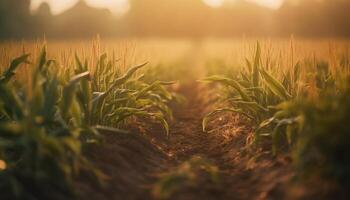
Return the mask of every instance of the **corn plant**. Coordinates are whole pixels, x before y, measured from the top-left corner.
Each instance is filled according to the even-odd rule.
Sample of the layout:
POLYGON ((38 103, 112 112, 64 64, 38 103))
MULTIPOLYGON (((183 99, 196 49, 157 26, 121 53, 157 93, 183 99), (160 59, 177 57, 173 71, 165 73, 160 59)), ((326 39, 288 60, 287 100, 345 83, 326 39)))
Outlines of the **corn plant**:
POLYGON ((68 197, 73 195, 72 186, 72 177, 77 174, 80 169, 90 169, 94 170, 81 153, 81 144, 79 136, 83 129, 75 124, 78 120, 77 115, 71 105, 75 96, 74 89, 81 80, 88 78, 89 73, 83 73, 76 76, 72 77, 68 84, 61 84, 55 73, 55 68, 52 61, 46 60, 46 51, 44 50, 38 61, 33 74, 32 85, 28 91, 23 90, 15 86, 10 82, 15 70, 21 63, 26 62, 28 55, 23 56, 14 60, 11 65, 1 78, 0 87, 0 120, 0 145, 1 159, 5 161, 7 166, 5 170, 0 172, 0 176, 1 182, 0 187, 2 198, 17 199, 40 199, 47 198, 54 193, 62 197, 68 197))
POLYGON ((148 84, 142 81, 142 76, 135 77, 135 72, 147 63, 130 68, 124 75, 108 62, 106 55, 102 55, 94 73, 89 72, 88 61, 83 64, 76 55, 76 66, 71 70, 63 70, 56 61, 47 59, 45 47, 36 64, 31 78, 32 82, 29 87, 24 87, 13 79, 16 69, 23 63, 28 63, 27 59, 29 55, 22 56, 14 60, 0 78, 0 159, 6 163, 6 169, 0 172, 0 190, 1 198, 10 199, 45 199, 50 198, 65 199, 74 197, 73 181, 82 169, 94 174, 97 179, 102 180, 105 176, 90 164, 82 153, 82 148, 89 144, 101 141, 101 133, 107 129, 117 134, 125 131, 118 129, 119 124, 129 117, 133 116, 150 117, 161 122, 168 134, 168 125, 167 121, 172 115, 166 103, 173 99, 173 95, 166 90, 165 86, 173 83, 158 81, 148 84))
MULTIPOLYGON (((151 83, 147 83, 142 80, 145 75, 133 76, 136 72, 147 64, 146 63, 130 68, 125 74, 121 75, 117 67, 112 66, 112 61, 107 61, 107 57, 105 53, 100 58, 98 63, 91 78, 91 81, 85 79, 77 90, 80 107, 84 114, 84 122, 90 125, 108 126, 112 126, 116 127, 127 118, 132 116, 149 117, 156 120, 162 124, 167 135, 169 131, 167 120, 172 119, 172 112, 166 104, 174 99, 174 95, 167 90, 165 86, 173 84, 175 82, 155 81, 151 83)), ((76 56, 77 67, 74 73, 80 73, 89 69, 88 64, 82 64, 78 57, 76 56)))
MULTIPOLYGON (((260 126, 266 126, 273 122, 277 123, 274 127, 275 141, 277 146, 279 138, 282 133, 286 133, 288 142, 296 144, 292 150, 294 164, 300 177, 304 179, 314 179, 335 183, 342 188, 347 189, 349 186, 350 168, 348 154, 350 143, 350 131, 348 123, 350 108, 350 97, 349 80, 340 90, 328 89, 323 90, 319 99, 313 100, 302 98, 283 103, 275 107, 275 113, 273 117, 260 126)), ((276 151, 278 146, 274 147, 276 151)))
POLYGON ((304 178, 318 178, 325 181, 335 182, 342 188, 346 190, 350 187, 350 160, 348 155, 350 144, 350 127, 348 123, 350 110, 350 88, 348 83, 345 90, 337 93, 332 90, 324 93, 320 99, 315 102, 305 101, 294 104, 295 109, 304 121, 298 133, 299 138, 296 147, 293 152, 294 158, 294 163, 299 174, 304 178))
MULTIPOLYGON (((221 75, 220 76, 216 75, 205 78, 202 81, 206 83, 216 83, 222 86, 224 94, 221 100, 225 103, 225 107, 216 109, 205 116, 203 120, 203 131, 205 131, 210 118, 216 114, 222 112, 232 112, 240 114, 244 116, 258 125, 271 117, 273 113, 272 107, 284 101, 287 101, 293 98, 293 88, 287 85, 296 85, 291 83, 292 80, 288 79, 289 76, 284 76, 285 84, 272 76, 262 65, 261 58, 261 52, 259 44, 257 46, 255 57, 253 61, 246 60, 246 68, 231 78, 221 75)), ((262 136, 271 136, 256 130, 256 141, 262 136)), ((295 68, 297 73, 298 65, 295 68)), ((298 73, 294 76, 297 77, 298 73)))
MULTIPOLYGON (((217 75, 211 76, 201 81, 208 83, 216 83, 220 85, 224 94, 221 98, 224 106, 213 111, 206 115, 203 120, 203 131, 205 131, 210 118, 221 112, 233 112, 241 115, 250 120, 254 126, 255 138, 255 144, 265 138, 272 146, 272 153, 277 154, 278 150, 287 147, 291 150, 311 133, 304 133, 304 127, 313 126, 309 131, 319 131, 313 121, 314 115, 318 116, 317 120, 327 120, 328 115, 322 115, 322 111, 317 114, 318 104, 326 104, 327 100, 331 102, 330 105, 342 104, 337 96, 346 94, 347 88, 347 69, 343 63, 335 72, 331 72, 328 62, 317 62, 313 71, 307 71, 308 85, 302 85, 312 89, 306 90, 300 86, 300 78, 302 73, 301 64, 298 62, 294 67, 290 68, 285 72, 263 66, 261 60, 261 51, 258 43, 255 56, 253 61, 246 60, 246 68, 229 76, 217 75), (316 93, 316 98, 309 98, 309 92, 316 93), (335 96, 336 100, 332 100, 331 95, 335 96), (308 111, 308 107, 313 108, 308 111), (305 101, 310 103, 301 103, 305 101)), ((338 110, 340 114, 343 112, 338 110)), ((337 117, 337 113, 333 114, 337 117)), ((329 110, 329 115, 332 115, 329 110)))

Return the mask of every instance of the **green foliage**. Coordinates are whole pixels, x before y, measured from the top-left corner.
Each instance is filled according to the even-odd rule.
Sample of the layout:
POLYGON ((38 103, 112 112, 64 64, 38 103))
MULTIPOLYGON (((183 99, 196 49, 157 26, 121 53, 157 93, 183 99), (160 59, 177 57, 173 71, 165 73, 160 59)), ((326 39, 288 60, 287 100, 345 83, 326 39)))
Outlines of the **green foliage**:
MULTIPOLYGON (((125 74, 121 75, 117 67, 112 66, 112 61, 107 61, 107 55, 105 54, 101 56, 93 74, 91 84, 80 88, 82 90, 78 91, 79 97, 82 101, 81 105, 85 114, 86 118, 85 120, 93 124, 109 126, 115 126, 121 123, 127 118, 132 116, 149 117, 156 120, 163 125, 163 126, 167 135, 168 133, 168 127, 167 120, 172 119, 172 113, 166 104, 174 99, 174 95, 168 92, 165 87, 167 85, 173 84, 173 82, 167 82, 155 81, 149 84, 143 81, 142 82, 143 75, 135 78, 133 77, 137 71, 144 67, 148 63, 146 63, 130 68, 125 74)), ((75 59, 80 70, 89 68, 87 66, 83 66, 78 58, 75 59)))
MULTIPOLYGON (((8 168, 0 172, 0 178, 1 182, 0 189, 3 198, 18 199, 29 198, 27 199, 47 198, 53 193, 63 197, 68 197, 73 195, 72 186, 72 178, 82 169, 88 169, 90 165, 81 153, 81 144, 79 136, 83 129, 69 123, 78 120, 71 114, 74 95, 74 87, 78 84, 80 80, 86 77, 85 73, 72 78, 69 84, 65 85, 59 82, 57 78, 54 74, 54 67, 51 62, 47 61, 45 48, 40 57, 33 75, 33 82, 29 91, 25 91, 12 85, 8 79, 0 84, 0 92, 1 90, 0 103, 1 106, 0 113, 1 118, 0 123, 0 146, 1 160, 5 161, 8 168), (63 89, 66 96, 60 94, 63 89), (33 94, 30 98, 29 93, 33 94), (59 107, 60 103, 64 106, 59 107)), ((26 59, 15 59, 16 67, 26 59)), ((14 71, 10 69, 7 71, 14 71)))
POLYGON ((348 154, 350 150, 350 127, 348 123, 350 116, 350 90, 349 88, 335 95, 333 91, 323 95, 317 102, 299 102, 294 105, 299 113, 305 119, 301 130, 299 134, 299 139, 296 147, 294 151, 295 164, 298 171, 304 178, 319 178, 325 180, 332 181, 337 183, 344 188, 348 188, 350 185, 350 160, 348 154))
POLYGON ((322 62, 321 62, 317 64, 316 69, 317 67, 316 76, 316 87, 322 91, 323 90, 334 89, 335 85, 335 81, 329 69, 329 67, 328 63, 322 62))
POLYGON ((15 75, 15 71, 18 67, 20 64, 24 63, 28 63, 27 59, 29 56, 29 54, 27 54, 13 60, 8 68, 0 77, 0 83, 6 83, 15 75))
POLYGON ((273 118, 260 125, 261 127, 273 124, 275 128, 273 137, 275 141, 274 151, 277 150, 278 141, 281 141, 281 136, 286 135, 289 144, 294 144, 292 150, 294 157, 294 164, 300 176, 307 179, 314 178, 338 183, 341 187, 349 187, 350 170, 350 161, 348 155, 350 144, 350 128, 348 124, 350 109, 350 91, 349 86, 343 86, 347 89, 339 91, 329 90, 324 90, 320 98, 316 100, 301 99, 283 103, 275 107, 276 112, 273 118))
MULTIPOLYGON (((348 69, 342 64, 332 72, 327 62, 317 62, 312 70, 306 72, 309 79, 305 85, 308 89, 302 88, 300 93, 299 79, 302 72, 300 63, 289 69, 284 73, 279 73, 279 69, 272 70, 262 66, 260 56, 260 48, 258 44, 254 63, 246 59, 247 69, 233 75, 221 76, 216 75, 203 79, 204 82, 220 84, 224 96, 220 99, 225 103, 224 108, 216 109, 203 118, 203 130, 205 131, 210 118, 219 112, 234 112, 246 117, 255 125, 255 142, 266 141, 272 146, 272 152, 275 156, 279 151, 288 150, 293 154, 293 161, 299 175, 303 178, 320 180, 335 183, 342 188, 347 189, 350 185, 350 160, 347 154, 350 150, 350 127, 348 123, 350 116, 350 85, 348 69)), ((306 67, 310 67, 308 62, 306 67)))
MULTIPOLYGON (((234 79, 223 76, 215 75, 204 79, 201 81, 208 83, 217 83, 222 86, 224 95, 222 99, 229 107, 217 109, 204 117, 203 122, 203 130, 205 130, 211 116, 218 112, 227 111, 238 113, 253 121, 257 125, 258 125, 273 116, 273 112, 272 107, 282 102, 292 98, 291 92, 287 90, 283 83, 272 76, 261 64, 261 53, 260 46, 258 43, 257 46, 256 53, 253 62, 246 60, 247 68, 236 75, 234 79)), ((256 142, 259 139, 262 134, 261 134, 257 128, 256 137, 256 142)))
POLYGON ((93 74, 91 73, 86 60, 83 65, 77 55, 75 70, 62 70, 55 61, 47 59, 45 47, 36 64, 31 78, 32 84, 26 89, 19 84, 13 84, 12 78, 17 67, 27 62, 28 54, 15 59, 0 78, 0 159, 6 163, 6 169, 0 172, 0 189, 1 199, 46 199, 50 198, 67 199, 74 197, 73 180, 81 170, 88 171, 101 181, 105 176, 90 164, 82 153, 82 148, 88 144, 101 142, 101 131, 107 130, 117 133, 124 133, 125 131, 117 128, 129 117, 150 117, 163 125, 167 135, 169 131, 168 121, 173 115, 166 104, 173 99, 173 95, 166 90, 165 86, 173 83, 156 81, 152 84, 148 84, 135 77, 136 72, 147 64, 138 65, 129 69, 125 74, 121 74, 117 67, 112 66, 112 62, 107 60, 107 56, 102 54, 93 74))

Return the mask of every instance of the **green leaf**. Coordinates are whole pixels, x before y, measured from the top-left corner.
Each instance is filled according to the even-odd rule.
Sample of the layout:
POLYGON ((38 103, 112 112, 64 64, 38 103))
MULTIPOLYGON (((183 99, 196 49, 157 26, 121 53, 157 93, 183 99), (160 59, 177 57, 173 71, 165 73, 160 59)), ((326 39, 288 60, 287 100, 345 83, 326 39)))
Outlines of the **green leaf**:
POLYGON ((257 42, 257 46, 256 53, 254 61, 253 70, 252 75, 253 87, 259 87, 259 71, 261 59, 261 50, 259 42, 257 42))
POLYGON ((22 64, 25 63, 29 63, 29 61, 27 60, 30 55, 31 54, 26 54, 14 59, 11 63, 7 70, 1 75, 0 79, 0 83, 7 83, 15 74, 16 69, 22 64))
POLYGON ((152 90, 156 88, 161 91, 161 92, 166 98, 170 100, 172 97, 172 95, 167 91, 163 88, 160 86, 165 85, 171 85, 175 83, 176 82, 171 81, 167 82, 163 81, 156 81, 149 85, 140 91, 138 92, 136 92, 136 99, 138 99, 145 95, 147 92, 152 90))
POLYGON ((125 130, 115 128, 111 127, 104 126, 100 125, 96 125, 95 128, 97 130, 100 132, 110 132, 118 134, 128 134, 129 132, 125 130))
POLYGON ((243 91, 243 87, 236 81, 232 79, 227 78, 222 76, 214 75, 215 76, 208 77, 202 80, 204 82, 214 82, 220 83, 224 85, 233 87, 240 95, 244 101, 249 101, 249 102, 253 101, 249 95, 245 92, 243 91))
POLYGON ((107 97, 113 90, 114 89, 118 86, 123 84, 139 69, 145 66, 148 62, 141 64, 131 68, 122 76, 116 79, 112 85, 106 91, 95 97, 92 101, 92 102, 94 106, 92 107, 96 107, 96 105, 97 105, 107 97))
POLYGON ((257 102, 253 102, 239 101, 233 101, 233 103, 243 106, 247 106, 251 108, 251 110, 255 111, 256 112, 266 112, 270 111, 268 109, 263 107, 263 106, 258 104, 257 102))
POLYGON ((70 81, 67 86, 64 87, 63 94, 63 99, 61 105, 61 113, 64 119, 65 117, 66 119, 69 110, 72 104, 73 100, 75 96, 76 84, 80 82, 81 80, 86 79, 90 77, 90 73, 88 72, 84 72, 73 77, 70 81))
POLYGON ((270 75, 262 68, 260 70, 261 74, 263 77, 269 89, 277 96, 283 100, 288 100, 292 98, 292 97, 281 83, 270 75))

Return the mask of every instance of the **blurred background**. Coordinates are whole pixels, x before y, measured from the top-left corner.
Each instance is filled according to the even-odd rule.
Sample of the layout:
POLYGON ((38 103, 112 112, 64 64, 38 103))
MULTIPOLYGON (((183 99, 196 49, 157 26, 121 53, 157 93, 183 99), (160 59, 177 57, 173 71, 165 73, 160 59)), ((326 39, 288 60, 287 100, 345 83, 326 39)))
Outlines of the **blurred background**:
POLYGON ((190 38, 221 37, 288 37, 292 35, 308 38, 350 37, 350 0, 344 0, 175 0, 50 0, 0 0, 0 39, 36 38, 45 36, 51 38, 80 38, 91 37, 98 34, 105 38, 139 37, 190 38))

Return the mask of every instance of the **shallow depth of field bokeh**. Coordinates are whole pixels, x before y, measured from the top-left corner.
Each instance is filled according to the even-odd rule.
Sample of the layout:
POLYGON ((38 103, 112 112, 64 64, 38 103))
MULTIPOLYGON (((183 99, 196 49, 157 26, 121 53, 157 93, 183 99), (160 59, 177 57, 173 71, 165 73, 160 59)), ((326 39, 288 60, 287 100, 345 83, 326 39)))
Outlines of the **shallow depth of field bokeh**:
POLYGON ((1 0, 0 5, 0 199, 229 199, 349 199, 350 161, 348 154, 350 148, 350 51, 350 0, 344 0, 75 0, 1 0))

